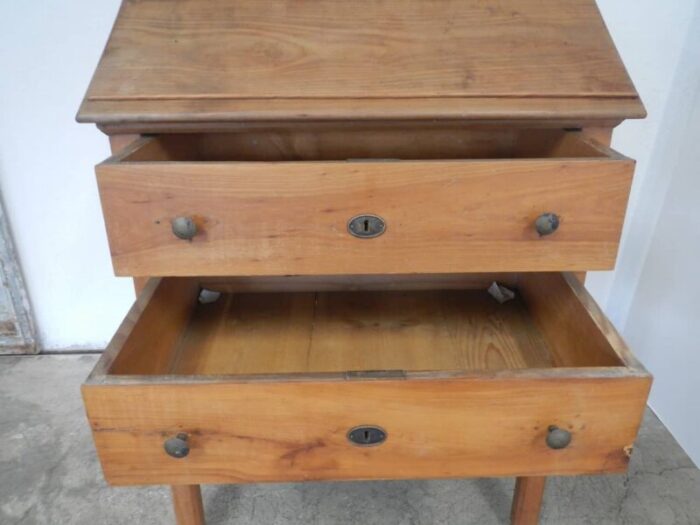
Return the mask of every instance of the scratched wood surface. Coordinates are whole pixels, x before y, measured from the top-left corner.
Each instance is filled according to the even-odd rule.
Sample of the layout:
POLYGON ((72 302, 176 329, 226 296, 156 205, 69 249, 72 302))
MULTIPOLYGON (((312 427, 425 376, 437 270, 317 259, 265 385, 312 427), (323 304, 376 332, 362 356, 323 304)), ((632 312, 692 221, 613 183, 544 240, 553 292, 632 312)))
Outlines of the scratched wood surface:
POLYGON ((188 120, 206 115, 212 120, 235 117, 264 118, 268 111, 279 117, 304 118, 328 111, 344 117, 410 114, 412 106, 430 104, 442 113, 446 110, 435 100, 484 100, 474 106, 452 107, 452 116, 465 112, 483 116, 498 109, 497 99, 507 99, 513 116, 536 110, 540 116, 567 112, 563 99, 579 105, 588 98, 583 112, 595 113, 596 99, 602 104, 619 101, 615 116, 641 116, 641 105, 593 0, 501 0, 493 3, 474 0, 385 0, 370 2, 275 0, 208 0, 204 6, 199 0, 125 1, 90 87, 79 118, 86 121, 153 120, 188 120))

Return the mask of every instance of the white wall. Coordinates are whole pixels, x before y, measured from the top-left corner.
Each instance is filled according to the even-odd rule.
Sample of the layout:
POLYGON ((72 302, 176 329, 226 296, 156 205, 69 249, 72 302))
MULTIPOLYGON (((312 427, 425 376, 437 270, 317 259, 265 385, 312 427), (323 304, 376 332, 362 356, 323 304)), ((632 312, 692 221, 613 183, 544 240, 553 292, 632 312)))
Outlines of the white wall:
POLYGON ((74 117, 110 30, 119 4, 119 0, 31 0, 33 1, 0 1, 0 186, 37 323, 40 343, 47 349, 103 347, 133 300, 133 289, 128 280, 113 277, 92 166, 110 154, 106 138, 93 127, 74 123, 74 117))
POLYGON ((613 135, 613 147, 628 156, 637 160, 637 164, 619 256, 615 272, 592 272, 587 279, 587 286, 617 327, 623 326, 641 266, 641 260, 649 242, 649 231, 659 211, 658 191, 651 191, 650 186, 660 183, 659 172, 652 164, 659 131, 684 43, 689 33, 693 9, 698 0, 675 0, 668 2, 653 0, 598 0, 598 5, 620 54, 648 112, 647 118, 642 120, 629 120, 617 127, 613 135))
POLYGON ((692 17, 691 26, 673 79, 669 98, 662 117, 650 164, 651 170, 640 190, 640 211, 631 216, 630 230, 636 229, 646 242, 636 250, 638 273, 629 287, 626 279, 615 279, 612 291, 625 290, 629 309, 621 331, 637 355, 656 377, 649 403, 695 462, 700 465, 700 275, 700 94, 700 4, 692 17))
MULTIPOLYGON (((37 0, 29 2, 0 2, 0 168, 0 185, 31 297, 44 349, 99 348, 105 345, 134 298, 130 280, 113 277, 92 167, 108 154, 107 140, 92 126, 74 124, 74 117, 117 11, 119 0, 37 0)), ((697 123, 697 75, 700 26, 697 11, 698 0, 599 0, 599 5, 613 37, 650 114, 646 120, 625 122, 614 134, 613 146, 639 161, 616 271, 589 274, 588 287, 657 378, 651 402, 696 461, 700 463, 700 444, 680 417, 687 404, 680 397, 692 393, 700 399, 700 392, 685 375, 691 362, 697 371, 696 335, 687 324, 690 315, 699 313, 690 293, 698 286, 678 281, 681 268, 689 273, 698 257, 696 227, 675 228, 674 220, 696 225, 699 217, 691 211, 699 177, 690 175, 698 160, 691 137, 700 133, 697 123)), ((693 409, 697 421, 697 401, 693 409)))

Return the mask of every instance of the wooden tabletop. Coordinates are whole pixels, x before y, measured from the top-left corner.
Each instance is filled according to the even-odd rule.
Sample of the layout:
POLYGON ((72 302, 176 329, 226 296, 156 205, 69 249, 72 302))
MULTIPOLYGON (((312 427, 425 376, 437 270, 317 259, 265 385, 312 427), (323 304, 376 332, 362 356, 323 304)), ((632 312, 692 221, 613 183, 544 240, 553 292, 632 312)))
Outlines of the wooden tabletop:
POLYGON ((572 115, 615 118, 640 117, 645 113, 593 0, 125 0, 78 117, 80 121, 98 122, 220 120, 284 118, 412 118, 435 117, 472 118, 565 118, 572 115))

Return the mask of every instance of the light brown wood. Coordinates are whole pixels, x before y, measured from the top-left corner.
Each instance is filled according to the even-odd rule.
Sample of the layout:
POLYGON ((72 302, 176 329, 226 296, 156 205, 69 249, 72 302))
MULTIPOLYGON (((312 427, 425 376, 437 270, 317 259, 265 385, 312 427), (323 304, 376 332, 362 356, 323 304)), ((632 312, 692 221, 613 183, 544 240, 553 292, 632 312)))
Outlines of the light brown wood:
POLYGON ((586 136, 589 137, 598 142, 606 146, 610 146, 612 138, 613 127, 607 126, 600 127, 593 126, 582 129, 582 133, 586 136))
POLYGON ((429 122, 436 119, 457 119, 473 122, 494 122, 518 125, 531 122, 562 128, 581 127, 592 121, 616 127, 624 118, 644 118, 646 113, 638 98, 537 98, 488 98, 362 99, 315 99, 310 103, 308 99, 270 99, 261 104, 259 100, 237 99, 216 100, 208 99, 154 100, 85 100, 78 115, 78 122, 95 122, 103 128, 117 132, 160 132, 229 130, 250 123, 285 120, 359 121, 419 119, 429 122))
MULTIPOLYGON (((610 146, 612 138, 613 128, 612 126, 590 126, 582 129, 582 134, 606 146, 610 146)), ((585 284, 586 278, 586 272, 575 272, 576 277, 580 282, 581 284, 585 284)))
POLYGON ((628 348, 617 331, 607 318, 579 280, 573 274, 543 273, 534 272, 521 274, 518 279, 518 288, 535 323, 544 335, 553 351, 553 359, 556 366, 579 366, 583 364, 595 366, 608 366, 622 362, 627 366, 639 370, 645 370, 628 348))
POLYGON ((81 121, 116 121, 125 118, 122 102, 148 103, 129 115, 139 119, 187 120, 207 116, 210 120, 261 117, 275 111, 291 118, 308 118, 331 108, 335 118, 359 118, 391 114, 404 118, 415 112, 415 102, 431 104, 454 119, 463 116, 448 107, 452 98, 463 104, 478 100, 472 114, 482 116, 497 106, 487 101, 497 99, 499 105, 510 104, 509 115, 521 117, 534 104, 539 115, 557 116, 557 108, 584 101, 587 112, 594 112, 599 98, 629 106, 614 108, 618 118, 639 114, 642 108, 593 0, 558 1, 508 0, 491 5, 465 0, 355 3, 327 1, 307 2, 242 0, 233 6, 226 0, 210 0, 204 10, 196 0, 124 2, 124 3, 79 115, 81 121), (183 111, 184 103, 197 103, 197 110, 183 111))
POLYGON ((268 276, 246 277, 221 276, 215 277, 200 277, 199 281, 202 287, 212 290, 230 293, 257 292, 312 292, 335 291, 405 290, 485 289, 495 281, 511 287, 516 287, 517 274, 507 273, 475 273, 455 274, 428 274, 358 275, 304 276, 268 276))
POLYGON ((110 146, 111 151, 113 155, 119 152, 135 142, 140 138, 140 134, 135 134, 115 134, 109 136, 110 146))
MULTIPOLYGON (((316 373, 379 370, 421 371, 434 370, 476 370, 550 367, 551 359, 545 342, 530 320, 522 303, 517 299, 500 306, 485 290, 452 291, 251 294, 227 294, 214 303, 198 306, 191 318, 190 324, 173 352, 173 364, 168 372, 187 375, 316 373)), ((119 373, 140 374, 139 365, 119 373)))
POLYGON ((105 478, 112 484, 180 484, 342 479, 400 479, 487 476, 586 474, 624 471, 641 418, 648 389, 648 379, 641 377, 581 377, 492 377, 418 380, 398 379, 367 379, 287 381, 215 381, 199 384, 186 381, 170 384, 147 383, 127 385, 87 385, 82 390, 105 478), (379 447, 363 448, 350 444, 345 436, 349 429, 366 424, 379 425, 388 432, 388 440, 379 447), (182 460, 171 458, 163 450, 164 439, 183 431, 190 435, 191 453, 182 460), (545 445, 547 427, 553 424, 571 430, 574 441, 567 449, 553 451, 545 445))
POLYGON ((577 366, 585 362, 594 366, 607 366, 618 364, 617 353, 611 346, 605 334, 595 329, 595 323, 585 310, 584 304, 572 293, 566 293, 572 285, 562 277, 545 274, 533 273, 522 275, 519 280, 519 290, 527 304, 535 322, 548 339, 553 350, 554 363, 558 366, 577 366))
POLYGON ((284 123, 245 127, 235 132, 209 133, 204 132, 167 134, 128 144, 112 157, 111 162, 200 161, 257 161, 261 162, 316 161, 489 159, 586 158, 600 159, 621 156, 589 139, 587 133, 563 130, 559 128, 535 128, 500 125, 473 125, 457 122, 407 123, 385 122, 357 123, 284 123))
POLYGON ((193 0, 167 1, 160 0, 124 4, 90 89, 89 99, 168 98, 390 98, 444 96, 636 96, 593 1, 573 0, 564 5, 555 1, 504 1, 488 8, 466 1, 418 2, 379 2, 358 5, 328 1, 305 2, 269 1, 263 6, 252 0, 239 0, 234 9, 224 0, 209 0, 205 11, 193 0))
POLYGON ((150 277, 135 277, 133 280, 134 288, 135 292, 137 295, 141 293, 145 287, 148 282, 149 278, 150 277))
MULTIPOLYGON (((98 180, 115 272, 119 275, 307 275, 492 272, 607 269, 614 265, 634 163, 598 144, 599 157, 485 160, 325 162, 172 162, 128 161, 130 155, 140 156, 141 148, 97 166, 98 180), (346 232, 348 219, 362 213, 374 213, 386 219, 387 233, 375 239, 357 239, 346 232), (178 239, 171 231, 171 220, 179 215, 193 216, 200 232, 191 242, 178 239), (533 227, 537 216, 550 210, 562 216, 562 225, 554 235, 540 238, 533 227)), ((148 140, 141 147, 152 148, 148 140)))
MULTIPOLYGON (((121 150, 125 149, 140 139, 140 134, 114 134, 109 136, 110 145, 111 151, 113 155, 118 154, 121 150)), ((137 296, 142 292, 146 285, 149 277, 142 277, 133 279, 134 289, 137 296)))
MULTIPOLYGON (((162 483, 180 484, 327 479, 371 479, 510 475, 529 476, 623 471, 642 415, 651 379, 642 368, 626 366, 589 366, 598 350, 594 344, 586 358, 567 359, 581 368, 516 368, 547 365, 535 356, 547 346, 523 317, 517 301, 490 310, 472 296, 479 292, 357 292, 353 303, 347 292, 319 294, 314 324, 308 319, 311 294, 261 295, 231 295, 220 304, 199 305, 187 292, 193 279, 166 279, 149 283, 139 308, 132 312, 82 392, 107 480, 115 484, 162 483), (158 303, 175 294, 168 307, 185 312, 179 305, 186 302, 195 313, 180 314, 165 335, 142 334, 140 327, 153 325, 145 316, 163 309, 158 303), (361 424, 378 424, 391 436, 382 446, 366 449, 349 445, 345 436, 348 429, 361 424), (163 440, 181 431, 191 435, 191 454, 183 460, 170 459, 162 450, 163 440), (551 423, 571 430, 575 438, 567 449, 555 451, 545 446, 546 429, 551 423), (172 342, 168 359, 161 350, 158 368, 135 353, 149 354, 165 338, 172 342), (310 363, 304 351, 318 363, 296 374, 288 373, 295 363, 310 363), (326 345, 309 344, 309 325, 326 345), (434 301, 438 298, 444 320, 438 321, 434 301), (165 369, 190 375, 154 375, 165 369), (219 308, 218 315, 203 315, 209 307, 219 308), (190 358, 176 349, 197 350, 190 358), (129 348, 132 355, 128 360, 120 352, 129 348), (419 345, 434 345, 430 353, 419 345)), ((623 351, 618 337, 597 319, 592 324, 586 317, 600 314, 589 304, 579 311, 580 318, 552 318, 563 333, 574 322, 585 328, 582 339, 607 338, 612 352, 623 351)), ((581 297, 574 277, 549 274, 547 287, 530 287, 529 300, 533 295, 581 297)), ((566 355, 568 342, 549 337, 549 352, 566 355)))
MULTIPOLYGON (((136 367, 144 373, 156 373, 166 368, 171 358, 172 349, 185 327, 197 298, 199 287, 195 280, 152 280, 144 290, 110 343, 110 346, 117 346, 119 351, 111 367, 111 372, 120 373, 126 367, 136 367)), ((107 352, 111 351, 108 345, 107 352)))
POLYGON ((107 481, 117 485, 171 483, 177 524, 202 525, 204 516, 199 483, 488 476, 518 476, 511 518, 516 525, 537 524, 546 475, 620 472, 626 468, 652 380, 582 286, 585 271, 613 267, 634 164, 608 148, 613 126, 646 113, 603 24, 594 0, 381 0, 366 2, 286 0, 191 0, 125 1, 77 118, 108 132, 114 156, 98 168, 98 179, 116 274, 134 276, 138 299, 81 391, 107 481), (376 213, 387 219, 388 232, 370 242, 347 235, 346 220, 358 213, 376 213), (383 426, 389 437, 380 447, 360 448, 348 443, 347 430, 363 423, 383 426), (192 215, 200 231, 192 242, 175 239, 169 229, 172 217, 192 215), (539 239, 532 226, 536 217, 547 210, 561 215, 562 225, 555 235, 539 239), (163 450, 163 441, 181 432, 188 433, 191 452, 185 459, 172 459, 163 450), (573 442, 563 450, 549 450, 544 439, 552 423, 573 432, 573 442), (494 279, 516 290, 515 300, 499 306, 484 290, 494 279), (198 303, 200 287, 224 292, 215 304, 198 303), (537 273, 573 269, 577 274, 537 273))
POLYGON ((537 525, 539 522, 540 511, 546 482, 546 477, 517 477, 516 482, 515 489, 511 512, 511 525, 537 525))
POLYGON ((311 123, 296 125, 287 123, 247 129, 234 133, 182 133, 159 136, 156 140, 144 140, 136 147, 132 147, 117 157, 124 162, 157 161, 264 161, 262 162, 379 159, 428 160, 463 159, 551 158, 602 158, 610 155, 581 138, 581 133, 549 128, 522 128, 503 126, 474 126, 461 123, 400 124, 394 123, 354 123, 350 125, 311 123))
POLYGON ((472 287, 482 283, 484 288, 446 291, 370 291, 309 293, 226 293, 214 303, 199 304, 196 299, 199 286, 192 278, 153 280, 128 315, 107 351, 115 354, 103 373, 144 375, 164 373, 222 375, 317 373, 374 370, 476 370, 559 366, 580 367, 625 366, 646 373, 580 282, 573 275, 527 273, 504 278, 516 291, 516 300, 500 305, 485 292, 486 283, 468 282, 472 287))
POLYGON ((202 503, 201 490, 199 485, 172 485, 171 490, 173 501, 176 520, 177 525, 205 525, 203 505, 202 503))
POLYGON ((273 130, 305 129, 314 131, 352 129, 358 128, 369 129, 387 128, 391 126, 403 128, 409 137, 415 129, 436 127, 442 129, 449 126, 455 129, 524 129, 531 130, 535 129, 584 130, 588 127, 599 128, 613 128, 619 124, 621 120, 605 119, 558 119, 536 118, 517 120, 509 119, 505 116, 500 120, 477 120, 457 119, 441 120, 437 118, 420 120, 414 118, 387 120, 389 119, 361 120, 318 120, 296 121, 285 120, 227 121, 216 122, 206 121, 164 122, 153 121, 145 123, 129 122, 110 124, 98 124, 97 128, 107 134, 131 133, 136 131, 161 136, 177 134, 226 134, 252 131, 273 130))

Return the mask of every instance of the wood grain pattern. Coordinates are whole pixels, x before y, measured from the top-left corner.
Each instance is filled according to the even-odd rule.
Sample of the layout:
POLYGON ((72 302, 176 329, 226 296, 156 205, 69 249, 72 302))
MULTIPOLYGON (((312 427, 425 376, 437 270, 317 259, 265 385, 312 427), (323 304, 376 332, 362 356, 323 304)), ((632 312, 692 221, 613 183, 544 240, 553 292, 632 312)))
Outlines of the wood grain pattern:
POLYGON ((609 269, 614 264, 634 163, 611 152, 608 157, 579 159, 465 160, 376 162, 105 162, 96 168, 115 272, 119 275, 305 275, 485 272, 609 269), (388 221, 386 234, 371 240, 358 239, 346 233, 348 219, 362 213, 375 213, 388 221), (200 232, 190 243, 172 235, 170 221, 181 214, 194 217, 200 232), (538 214, 552 210, 563 218, 556 234, 541 239, 532 227, 538 214))
POLYGON ((646 114, 617 54, 593 0, 424 0, 356 2, 289 0, 207 0, 206 9, 196 0, 125 0, 77 120, 95 122, 110 134, 113 151, 124 150, 97 170, 116 273, 137 276, 138 299, 82 390, 106 478, 113 484, 170 483, 179 525, 203 525, 204 517, 199 483, 517 475, 512 517, 516 525, 537 523, 546 475, 624 471, 652 380, 573 274, 492 272, 607 269, 613 265, 634 164, 595 142, 524 127, 587 128, 585 135, 607 145, 613 125, 646 114), (370 212, 385 216, 390 227, 384 236, 367 243, 347 237, 344 224, 351 215, 370 212), (346 430, 360 424, 379 424, 390 438, 380 447, 358 448, 347 443, 346 430), (173 239, 168 222, 176 215, 193 215, 201 231, 192 243, 173 239), (535 217, 546 210, 562 215, 562 229, 550 238, 538 239, 531 228, 535 217), (178 432, 189 433, 192 453, 180 461, 164 454, 162 441, 178 432), (515 301, 498 306, 482 290, 493 277, 519 290, 515 301), (544 445, 548 425, 570 429, 574 437, 568 449, 553 451, 544 445), (196 299, 201 285, 226 292, 218 303, 202 305, 196 299), (132 141, 126 133, 179 133, 177 137, 132 141), (146 279, 151 275, 206 276, 199 278, 146 279))
POLYGON ((106 349, 107 356, 114 357, 110 364, 109 373, 121 374, 127 369, 137 368, 143 373, 158 373, 166 368, 171 359, 172 349, 186 327, 199 292, 199 286, 196 281, 184 279, 170 279, 162 281, 153 278, 147 285, 106 349))
POLYGON ((177 525, 205 525, 203 505, 202 502, 201 490, 199 485, 172 485, 171 490, 176 520, 177 525))
MULTIPOLYGON (((110 147, 112 155, 115 155, 137 142, 142 137, 138 134, 114 134, 109 136, 110 147)), ((134 289, 137 296, 143 291, 148 281, 148 277, 138 277, 133 279, 134 289)))
POLYGON ((511 512, 511 525, 538 525, 542 500, 547 477, 539 477, 517 477, 515 489, 511 512))
POLYGON ((109 136, 110 148, 113 155, 128 147, 131 144, 139 140, 140 136, 139 134, 135 134, 116 134, 109 136))
POLYGON ((340 275, 318 276, 267 276, 245 277, 232 276, 200 277, 199 282, 203 288, 228 293, 236 293, 255 292, 259 293, 280 292, 300 292, 394 290, 406 290, 487 289, 493 281, 497 281, 508 287, 515 288, 517 281, 517 274, 509 273, 470 273, 464 274, 454 273, 452 274, 409 274, 381 275, 340 275))
POLYGON ((521 274, 518 279, 518 289, 526 303, 535 323, 544 335, 553 351, 553 359, 556 366, 609 366, 622 363, 631 368, 644 371, 644 368, 633 355, 617 331, 607 318, 579 280, 573 275, 569 274, 532 272, 521 274))
POLYGON ((106 479, 113 484, 179 484, 341 479, 386 479, 565 474, 620 472, 626 468, 648 391, 648 380, 640 377, 606 378, 579 377, 566 379, 496 378, 437 380, 370 380, 275 382, 232 382, 123 385, 85 385, 82 391, 106 479), (389 438, 381 447, 362 448, 347 443, 346 431, 362 424, 376 424, 387 430, 389 438), (190 434, 191 451, 187 459, 175 460, 163 452, 163 440, 181 430, 190 434), (547 428, 551 423, 571 430, 575 438, 565 450, 550 450, 545 443, 547 428))
POLYGON ((467 99, 462 98, 350 99, 271 99, 262 104, 259 100, 237 99, 216 100, 212 99, 150 100, 84 100, 77 117, 78 122, 93 122, 109 132, 127 132, 154 133, 209 130, 218 131, 238 128, 243 124, 282 120, 299 122, 314 121, 328 121, 339 122, 418 119, 427 123, 436 119, 491 123, 496 122, 517 125, 530 122, 563 128, 581 127, 595 121, 596 125, 616 126, 625 118, 645 118, 646 112, 638 98, 500 98, 490 97, 467 99))
MULTIPOLYGON (((354 117, 342 103, 347 100, 363 109, 367 100, 392 101, 395 110, 405 115, 416 99, 507 98, 527 107, 529 97, 546 98, 555 108, 560 99, 603 98, 633 101, 635 114, 641 109, 636 94, 593 1, 511 0, 490 4, 469 0, 433 0, 358 2, 273 0, 269 2, 209 0, 205 10, 197 0, 125 2, 85 99, 94 107, 81 110, 81 120, 116 117, 112 102, 148 101, 148 105, 137 112, 141 118, 163 117, 174 121, 169 104, 194 101, 200 105, 197 113, 216 120, 222 116, 217 106, 222 101, 244 101, 252 112, 265 113, 266 106, 302 101, 296 108, 285 113, 302 119, 318 105, 335 105, 335 112, 354 117)), ((544 104, 541 111, 552 108, 544 104)), ((511 113, 518 116, 517 106, 511 113)))
POLYGON ((482 285, 482 289, 430 291, 367 291, 320 293, 226 293, 215 303, 199 304, 196 299, 199 286, 196 279, 177 278, 153 279, 127 316, 93 375, 118 374, 162 374, 166 373, 226 375, 344 372, 351 370, 478 370, 557 366, 584 367, 624 366, 641 374, 648 375, 574 274, 545 273, 504 276, 503 280, 516 290, 516 300, 498 306, 483 290, 488 283, 468 281, 466 285, 482 285))
POLYGON ((383 160, 391 159, 412 160, 544 158, 603 158, 612 156, 584 139, 581 132, 569 132, 554 128, 528 128, 504 126, 476 126, 463 123, 435 122, 429 124, 365 123, 345 123, 273 124, 243 128, 237 132, 219 133, 182 133, 163 135, 141 142, 137 148, 132 148, 110 160, 124 162, 157 161, 252 161, 271 162, 294 161, 320 161, 372 159, 383 160))
MULTIPOLYGON (((532 323, 522 303, 517 299, 501 306, 483 290, 468 291, 247 294, 227 294, 214 303, 198 306, 185 333, 173 351, 173 363, 168 373, 191 375, 216 374, 247 375, 256 374, 319 373, 376 370, 416 371, 443 370, 476 370, 550 367, 551 359, 547 345, 532 323)), ((120 373, 140 373, 139 367, 135 366, 120 373)))
MULTIPOLYGON (((455 348, 474 356, 460 361, 461 371, 561 365, 581 368, 621 366, 647 378, 648 374, 631 354, 618 334, 574 275, 553 273, 499 274, 501 281, 516 289, 516 300, 499 305, 483 292, 488 283, 481 280, 465 282, 465 290, 421 291, 365 291, 326 293, 237 293, 224 295, 215 303, 203 304, 197 302, 198 280, 190 278, 152 279, 123 322, 89 380, 104 380, 130 374, 131 379, 175 371, 182 366, 182 354, 188 354, 193 366, 206 361, 210 352, 214 362, 221 361, 226 371, 213 366, 206 372, 216 379, 231 374, 249 375, 251 365, 276 378, 292 378, 282 370, 289 366, 311 377, 318 377, 319 368, 308 359, 313 353, 322 355, 325 346, 340 345, 340 355, 368 354, 367 359, 382 359, 363 346, 383 345, 382 352, 391 353, 404 346, 405 334, 422 335, 423 348, 414 359, 408 352, 400 369, 417 372, 432 358, 439 362, 434 350, 447 349, 448 354, 460 354, 455 348), (274 361, 294 347, 299 348, 299 355, 279 362, 274 361), (236 369, 239 352, 250 355, 243 369, 236 369), (269 347, 258 356, 247 347, 269 347), (502 354, 490 363, 489 353, 502 354)), ((344 366, 333 365, 332 370, 348 371, 344 366)), ((380 369, 366 361, 364 369, 380 369)), ((405 377, 423 377, 412 372, 405 377)), ((428 369, 441 370, 433 363, 428 369)))
MULTIPOLYGON (((373 365, 385 367, 408 364, 408 368, 448 368, 455 361, 465 369, 457 373, 409 371, 400 375, 347 374, 277 374, 295 362, 308 362, 309 335, 299 328, 310 322, 308 312, 313 294, 291 293, 286 300, 273 294, 243 295, 235 317, 224 318, 237 307, 225 303, 218 316, 187 317, 198 341, 188 341, 178 313, 175 333, 185 334, 180 345, 201 345, 191 366, 209 362, 208 374, 159 376, 150 364, 132 350, 131 365, 120 370, 130 376, 115 375, 120 345, 146 354, 162 339, 144 331, 150 324, 148 311, 162 311, 161 301, 171 293, 185 294, 195 279, 165 279, 148 284, 138 318, 128 320, 82 391, 106 477, 113 484, 182 484, 320 479, 385 479, 504 475, 532 476, 622 471, 626 466, 649 391, 650 377, 641 367, 586 367, 599 349, 593 344, 586 355, 565 360, 584 367, 553 369, 511 369, 521 365, 543 366, 537 355, 544 347, 516 302, 496 315, 471 295, 478 292, 357 292, 360 304, 332 299, 349 293, 323 294, 329 303, 315 312, 326 320, 313 325, 329 343, 317 358, 321 368, 350 369, 373 365), (365 450, 346 443, 346 430, 360 424, 377 424, 388 430, 390 438, 381 446, 365 450), (162 451, 163 440, 180 431, 191 435, 192 452, 185 460, 173 460, 162 451), (555 451, 545 446, 546 429, 551 423, 572 430, 575 439, 567 449, 555 451), (413 340, 439 343, 432 351, 418 350, 413 340), (252 366, 265 369, 266 375, 229 375, 233 371, 250 372, 252 366), (342 340, 355 344, 356 353, 338 350, 342 340), (224 339, 215 355, 206 353, 224 339), (453 341, 447 353, 438 345, 453 341), (423 323, 443 315, 443 322, 423 323), (440 314, 432 306, 439 296, 440 314)), ((575 333, 585 341, 608 339, 612 353, 622 351, 616 333, 610 331, 590 303, 574 315, 551 317, 559 334, 580 326, 575 333)), ((528 308, 535 304, 540 320, 551 313, 537 302, 553 296, 555 305, 582 299, 574 277, 566 275, 563 285, 556 286, 559 274, 547 274, 544 281, 529 284, 528 308)), ((570 341, 545 334, 560 356, 580 348, 570 341)), ((184 296, 171 304, 180 312, 184 303, 197 305, 193 298, 184 296)), ((189 360, 182 354, 176 364, 186 374, 189 360)), ((177 344, 171 339, 171 356, 177 344)))

